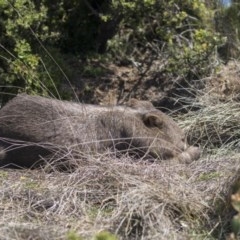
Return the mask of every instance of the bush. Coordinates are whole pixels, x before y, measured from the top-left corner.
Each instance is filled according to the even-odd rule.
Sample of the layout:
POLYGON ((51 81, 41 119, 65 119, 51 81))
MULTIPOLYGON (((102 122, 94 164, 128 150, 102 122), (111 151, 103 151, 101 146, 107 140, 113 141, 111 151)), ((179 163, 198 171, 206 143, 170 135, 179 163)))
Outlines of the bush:
POLYGON ((2 67, 0 72, 1 86, 1 91, 9 93, 9 92, 16 93, 20 91, 31 93, 40 93, 46 95, 48 90, 53 88, 54 83, 50 82, 49 78, 46 78, 46 73, 43 74, 43 66, 41 58, 34 47, 34 45, 38 44, 47 33, 44 29, 44 25, 40 24, 46 20, 46 9, 43 4, 36 6, 32 1, 24 0, 17 0, 12 2, 0 1, 1 23, 0 31, 1 35, 0 41, 3 42, 0 51, 2 67), (5 87, 9 85, 9 88, 5 87))
POLYGON ((216 14, 215 18, 216 24, 216 28, 221 34, 223 36, 226 38, 226 43, 218 48, 218 51, 220 56, 226 64, 229 60, 234 59, 239 59, 240 49, 240 20, 239 18, 240 4, 239 0, 232 1, 232 4, 228 7, 222 7, 216 14))
POLYGON ((10 2, 0 1, 0 12, 1 16, 0 29, 2 46, 0 50, 1 60, 0 78, 3 92, 9 92, 6 85, 18 87, 10 89, 14 93, 21 91, 46 95, 50 92, 56 96, 60 83, 66 78, 64 71, 65 61, 61 64, 63 53, 72 53, 76 56, 81 55, 82 59, 92 53, 111 53, 112 59, 120 63, 134 64, 143 73, 149 72, 153 74, 152 79, 161 85, 161 79, 166 79, 170 84, 183 87, 193 80, 206 76, 216 66, 217 62, 215 58, 216 48, 222 42, 221 37, 216 34, 212 23, 213 11, 200 0, 169 1, 159 0, 139 0, 131 2, 125 0, 121 1, 92 0, 70 1, 62 0, 57 3, 49 1, 14 0, 10 2), (47 49, 55 49, 58 59, 53 58, 47 49))

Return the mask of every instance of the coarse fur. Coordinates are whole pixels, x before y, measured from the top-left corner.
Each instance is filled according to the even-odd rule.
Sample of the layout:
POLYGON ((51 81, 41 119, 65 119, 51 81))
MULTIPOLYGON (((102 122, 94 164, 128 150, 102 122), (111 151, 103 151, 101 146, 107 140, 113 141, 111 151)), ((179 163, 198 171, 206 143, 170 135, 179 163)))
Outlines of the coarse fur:
POLYGON ((11 166, 15 165, 25 167, 31 167, 48 155, 59 153, 64 149, 87 154, 100 153, 109 148, 119 151, 134 153, 139 156, 150 157, 163 160, 176 160, 181 162, 188 163, 199 158, 200 154, 200 150, 196 147, 189 147, 186 142, 184 133, 172 119, 162 112, 158 110, 149 102, 132 99, 124 106, 101 106, 75 103, 36 96, 31 96, 24 94, 20 94, 6 104, 0 111, 0 166, 11 166))

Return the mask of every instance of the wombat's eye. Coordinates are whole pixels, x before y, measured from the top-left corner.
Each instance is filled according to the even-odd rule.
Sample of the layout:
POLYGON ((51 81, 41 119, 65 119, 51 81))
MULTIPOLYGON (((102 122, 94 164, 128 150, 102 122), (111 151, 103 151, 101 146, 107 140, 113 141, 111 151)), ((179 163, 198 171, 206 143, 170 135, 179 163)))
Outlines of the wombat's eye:
POLYGON ((185 136, 181 138, 181 140, 182 142, 186 142, 186 137, 185 136))

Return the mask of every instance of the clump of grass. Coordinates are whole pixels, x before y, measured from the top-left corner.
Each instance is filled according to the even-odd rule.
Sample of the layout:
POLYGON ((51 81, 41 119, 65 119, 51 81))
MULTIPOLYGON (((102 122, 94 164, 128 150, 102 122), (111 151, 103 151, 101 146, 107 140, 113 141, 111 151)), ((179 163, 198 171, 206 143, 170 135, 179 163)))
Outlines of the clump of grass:
MULTIPOLYGON (((198 182, 202 184, 204 182, 208 184, 204 190, 208 192, 214 189, 214 185, 210 186, 209 183, 213 183, 214 179, 221 177, 233 177, 224 171, 219 171, 219 168, 224 168, 225 164, 229 164, 231 157, 235 158, 239 163, 240 142, 239 144, 240 134, 240 107, 238 86, 239 80, 237 73, 239 72, 239 63, 234 65, 226 66, 222 67, 221 75, 215 75, 210 78, 213 84, 212 89, 208 81, 204 89, 200 90, 195 89, 196 95, 194 101, 190 101, 186 98, 186 103, 194 102, 194 105, 189 105, 188 109, 195 108, 195 111, 190 111, 185 114, 178 117, 179 124, 187 133, 189 141, 193 144, 199 144, 202 148, 207 157, 215 158, 217 162, 221 158, 225 157, 225 163, 221 162, 221 166, 215 165, 215 168, 210 169, 210 165, 206 165, 206 171, 204 171, 199 176, 198 182), (224 81, 218 78, 225 76, 224 81), (229 89, 230 94, 224 90, 229 89), (223 84, 225 88, 221 88, 223 84)), ((236 239, 239 220, 239 214, 232 219, 232 215, 226 209, 221 200, 215 200, 213 206, 216 213, 226 213, 228 221, 217 223, 220 225, 228 228, 230 233, 231 231, 235 232, 228 235, 228 239, 236 239), (230 228, 230 221, 232 223, 233 229, 230 228)), ((221 182, 222 192, 226 198, 227 195, 230 203, 230 197, 233 191, 239 192, 239 175, 235 175, 230 182, 221 182)), ((232 203, 233 207, 238 211, 235 204, 235 195, 232 195, 233 198, 232 203)))
POLYGON ((239 125, 240 115, 240 103, 236 102, 223 102, 213 103, 209 102, 206 106, 203 106, 200 110, 193 112, 189 112, 180 118, 184 119, 179 124, 186 130, 191 142, 194 143, 198 143, 202 146, 206 146, 209 148, 218 148, 224 145, 228 145, 232 147, 239 147, 240 129, 239 125))
POLYGON ((239 91, 235 91, 238 89, 239 81, 237 78, 239 70, 239 64, 234 64, 234 69, 232 64, 230 64, 221 68, 220 74, 215 74, 205 79, 199 80, 199 87, 193 86, 189 86, 189 91, 195 93, 194 98, 183 97, 182 101, 186 103, 185 108, 189 110, 188 112, 177 117, 179 125, 186 131, 189 140, 191 144, 199 144, 208 153, 221 155, 231 154, 232 150, 239 152, 240 146, 239 144, 240 132, 239 122, 240 118, 240 112, 239 91), (230 94, 224 90, 229 88, 230 94))

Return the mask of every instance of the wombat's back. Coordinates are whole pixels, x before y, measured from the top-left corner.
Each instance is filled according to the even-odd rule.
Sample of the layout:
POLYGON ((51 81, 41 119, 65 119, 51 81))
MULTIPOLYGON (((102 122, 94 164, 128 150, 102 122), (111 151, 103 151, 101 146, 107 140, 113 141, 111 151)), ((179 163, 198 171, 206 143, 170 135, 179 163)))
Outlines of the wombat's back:
POLYGON ((75 142, 89 141, 91 136, 85 136, 93 132, 93 128, 95 128, 97 118, 104 112, 109 111, 109 108, 93 105, 88 105, 69 102, 35 96, 31 96, 24 94, 20 94, 9 102, 9 103, 0 110, 0 136, 27 141, 42 142, 49 142, 57 144, 66 144, 68 145, 75 142))

